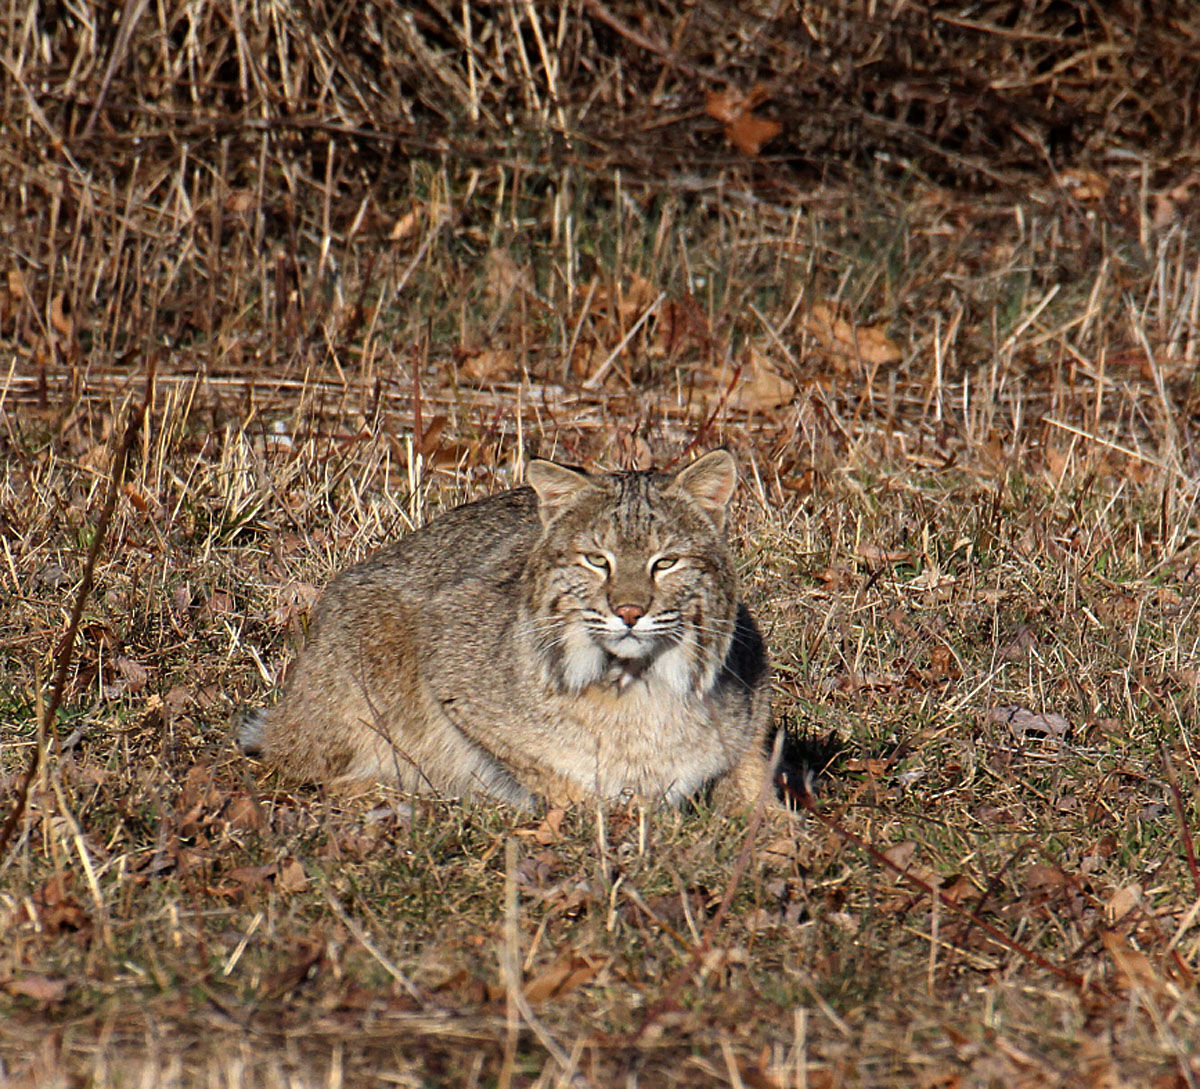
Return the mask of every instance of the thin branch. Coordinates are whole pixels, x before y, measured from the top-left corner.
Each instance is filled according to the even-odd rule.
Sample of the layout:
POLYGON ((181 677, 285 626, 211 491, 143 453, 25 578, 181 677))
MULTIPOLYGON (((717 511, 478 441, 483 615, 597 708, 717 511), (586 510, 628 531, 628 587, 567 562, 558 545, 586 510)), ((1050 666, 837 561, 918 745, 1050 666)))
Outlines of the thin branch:
MULTIPOLYGON (((57 714, 62 702, 75 649, 75 644, 84 609, 93 587, 95 569, 127 470, 129 458, 152 402, 156 360, 152 357, 148 363, 143 400, 139 408, 132 411, 111 464, 108 489, 86 560, 82 580, 76 596, 69 624, 56 652, 56 670, 49 701, 41 718, 40 733, 42 740, 52 735, 57 714)), ((40 741, 34 748, 25 775, 18 789, 17 799, 0 832, 0 856, 2 856, 26 808, 30 789, 41 765, 44 744, 40 741)))
POLYGON ((1163 745, 1161 752, 1168 783, 1188 865, 1196 892, 1200 896, 1200 875, 1192 836, 1184 808, 1182 796, 1173 762, 1165 745, 1163 745))
POLYGON ((1082 977, 1063 968, 1033 950, 1013 940, 1006 934, 954 899, 894 862, 871 843, 849 830, 839 821, 822 812, 811 795, 797 790, 785 782, 784 789, 788 797, 797 805, 805 809, 824 825, 845 841, 865 852, 877 863, 892 871, 901 879, 981 929, 996 942, 1058 977, 1082 992, 1086 986, 1082 977))

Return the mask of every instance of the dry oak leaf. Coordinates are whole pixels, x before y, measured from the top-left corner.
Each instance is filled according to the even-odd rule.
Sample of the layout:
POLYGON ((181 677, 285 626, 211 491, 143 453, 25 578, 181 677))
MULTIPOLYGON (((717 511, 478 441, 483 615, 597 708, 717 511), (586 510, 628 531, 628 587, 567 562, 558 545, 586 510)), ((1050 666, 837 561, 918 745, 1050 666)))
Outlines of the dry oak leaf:
POLYGON ((900 362, 905 357, 900 347, 886 335, 884 322, 867 325, 855 325, 841 315, 841 308, 835 303, 817 302, 803 321, 804 332, 818 343, 829 355, 834 363, 845 369, 853 369, 862 364, 873 367, 900 362))
POLYGON ((490 383, 508 381, 520 373, 521 367, 514 350, 507 348, 491 348, 469 349, 464 348, 454 354, 460 358, 457 373, 460 381, 474 385, 486 385, 490 383))
POLYGON ((547 969, 525 984, 523 989, 525 998, 532 1003, 537 1003, 553 997, 562 997, 577 987, 589 982, 596 976, 603 962, 582 956, 573 952, 561 954, 547 969))
POLYGON ((413 206, 406 212, 398 217, 389 231, 389 240, 394 241, 402 240, 415 233, 421 225, 422 220, 426 215, 426 207, 419 202, 414 202, 413 206))
POLYGON ((1161 994, 1165 989, 1164 981, 1146 954, 1134 948, 1125 936, 1115 931, 1104 931, 1101 936, 1102 941, 1124 983, 1132 988, 1143 991, 1151 995, 1161 994))
POLYGON ((725 126, 725 134, 728 140, 744 154, 748 156, 756 156, 763 146, 782 131, 782 126, 776 121, 763 118, 748 113, 740 116, 734 121, 725 126))
POLYGON ((136 660, 127 656, 118 656, 115 661, 116 667, 124 682, 123 690, 133 694, 144 688, 149 679, 149 672, 146 667, 136 660))
POLYGON ((23 277, 19 269, 10 268, 7 273, 7 288, 8 292, 14 301, 19 301, 25 298, 28 294, 23 277))
POLYGON ((287 892, 302 893, 308 890, 309 884, 302 865, 296 858, 287 858, 280 863, 276 880, 277 887, 287 892))
POLYGON ((1180 215, 1180 206, 1188 202, 1191 197, 1192 187, 1200 187, 1200 175, 1193 174, 1170 190, 1153 194, 1154 210, 1152 220, 1154 228, 1158 230, 1166 230, 1180 215))
POLYGON ((914 860, 917 849, 917 842, 909 840, 901 842, 883 850, 881 854, 893 865, 906 872, 910 870, 910 865, 914 860))
POLYGON ((783 407, 792 402, 797 388, 779 373, 775 366, 766 355, 753 346, 749 346, 744 353, 740 366, 735 368, 727 364, 709 370, 709 379, 723 392, 730 390, 728 404, 733 409, 750 413, 783 407))
POLYGON ((290 582, 280 588, 277 595, 276 604, 269 617, 272 626, 280 628, 298 625, 304 616, 311 613, 319 597, 319 589, 311 584, 299 582, 290 582))
POLYGON ((4 988, 9 994, 31 999, 43 1005, 49 1005, 62 1001, 67 991, 67 981, 62 979, 54 979, 42 976, 30 976, 19 979, 10 979, 3 984, 4 988))
POLYGON ((566 814, 566 809, 556 807, 548 810, 543 820, 536 822, 532 822, 527 826, 517 829, 516 835, 529 837, 541 845, 547 846, 561 839, 561 827, 566 814))
MULTIPOLYGON (((583 316, 591 315, 618 319, 623 328, 628 328, 659 299, 661 291, 655 284, 636 272, 631 272, 626 285, 618 281, 601 282, 595 278, 587 284, 580 284, 575 291, 576 300, 587 309, 583 316)), ((576 314, 572 320, 578 323, 580 315, 576 314)))
POLYGON ((77 932, 91 927, 91 918, 70 892, 71 876, 65 875, 48 879, 32 896, 32 903, 37 916, 37 922, 43 932, 53 936, 65 932, 77 932))
POLYGON ((1117 890, 1105 904, 1105 914, 1107 922, 1111 926, 1119 924, 1127 915, 1141 904, 1143 893, 1141 886, 1137 884, 1131 884, 1117 890))
POLYGON ((64 310, 65 295, 60 292, 52 298, 49 311, 50 321, 55 330, 65 337, 69 337, 72 333, 73 325, 71 320, 64 310))
POLYGON ((918 574, 906 584, 909 589, 919 592, 936 591, 954 585, 957 581, 956 577, 941 571, 937 564, 931 562, 918 574))
POLYGON ((770 96, 763 85, 757 84, 745 95, 731 88, 720 92, 709 92, 706 101, 706 113, 724 123, 725 136, 739 151, 748 156, 756 156, 763 146, 782 131, 782 126, 776 121, 756 116, 753 110, 770 96))
POLYGON ((768 97, 766 90, 761 84, 755 84, 746 95, 732 88, 717 92, 709 92, 706 97, 706 111, 709 115, 726 124, 734 121, 745 113, 751 112, 768 97))
POLYGON ((239 791, 232 795, 224 811, 224 816, 231 826, 242 831, 260 831, 265 827, 266 821, 264 811, 254 796, 244 791, 239 791))
POLYGON ((1016 705, 1005 705, 989 709, 986 713, 987 721, 1002 725, 1007 725, 1015 737, 1020 739, 1030 734, 1038 734, 1058 738, 1066 736, 1071 729, 1071 723, 1062 716, 1054 713, 1040 714, 1016 705))

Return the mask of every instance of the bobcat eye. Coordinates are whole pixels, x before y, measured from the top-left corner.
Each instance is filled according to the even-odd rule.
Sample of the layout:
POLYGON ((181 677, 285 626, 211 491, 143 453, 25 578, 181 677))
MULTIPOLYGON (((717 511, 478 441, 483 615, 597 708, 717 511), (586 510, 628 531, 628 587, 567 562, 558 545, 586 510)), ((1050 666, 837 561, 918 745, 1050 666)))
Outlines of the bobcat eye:
POLYGON ((610 567, 608 557, 601 553, 583 553, 579 556, 584 565, 601 573, 607 573, 610 567))
POLYGON ((679 562, 678 557, 664 556, 656 559, 651 563, 650 568, 651 574, 658 574, 669 570, 677 566, 679 562))

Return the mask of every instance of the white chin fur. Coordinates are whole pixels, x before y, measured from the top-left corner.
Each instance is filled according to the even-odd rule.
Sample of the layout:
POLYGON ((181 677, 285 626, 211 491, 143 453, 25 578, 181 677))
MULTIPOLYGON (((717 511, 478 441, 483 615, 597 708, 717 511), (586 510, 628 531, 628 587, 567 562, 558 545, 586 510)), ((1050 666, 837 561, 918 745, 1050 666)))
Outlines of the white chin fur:
MULTIPOLYGON (((634 664, 645 660, 647 647, 643 641, 630 636, 601 645, 585 632, 572 630, 563 641, 560 663, 563 687, 577 694, 594 684, 613 679, 611 658, 634 664)), ((616 678, 619 688, 623 690, 637 679, 654 686, 659 685, 682 697, 694 694, 697 681, 690 642, 669 646, 648 664, 644 670, 633 668, 616 678)))
POLYGON ((648 672, 650 676, 658 680, 671 690, 682 695, 690 694, 693 689, 693 673, 691 657, 686 646, 674 645, 663 652, 652 664, 648 672))
POLYGON ((635 636, 627 635, 617 639, 606 642, 606 650, 615 657, 626 660, 638 660, 646 657, 647 648, 644 642, 635 636))
POLYGON ((606 656, 604 650, 585 635, 573 635, 568 637, 564 644, 562 658, 562 673, 564 685, 570 691, 581 692, 590 685, 600 680, 605 672, 606 664, 606 656))

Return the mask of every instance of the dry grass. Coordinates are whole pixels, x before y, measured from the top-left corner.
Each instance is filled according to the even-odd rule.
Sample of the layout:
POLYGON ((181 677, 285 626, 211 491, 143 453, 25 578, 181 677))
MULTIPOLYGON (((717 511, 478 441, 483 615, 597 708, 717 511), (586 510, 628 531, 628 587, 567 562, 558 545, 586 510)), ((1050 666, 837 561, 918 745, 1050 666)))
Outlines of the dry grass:
POLYGON ((0 862, 0 1085, 282 1085, 1195 1086, 1200 1078, 1200 874, 1195 863, 1200 555, 1200 252, 1185 148, 1195 146, 1185 47, 1197 34, 1193 8, 1027 4, 974 20, 929 4, 778 6, 762 18, 714 4, 233 5, 210 1, 108 8, 6 4, 0 15, 0 219, 7 245, 0 285, 0 817, 19 815, 0 862), (515 814, 387 797, 351 808, 278 784, 231 750, 228 724, 239 708, 269 698, 326 578, 446 505, 511 484, 531 451, 605 465, 644 464, 726 442, 747 476, 734 526, 749 597, 767 624, 793 775, 816 779, 819 815, 749 827, 707 811, 515 814), (769 82, 763 114, 783 130, 752 158, 728 143, 705 95, 769 82), (147 413, 119 477, 125 423, 144 401, 147 413), (15 809, 31 754, 45 749, 23 812, 15 809), (69 662, 63 642, 82 604, 69 662))

